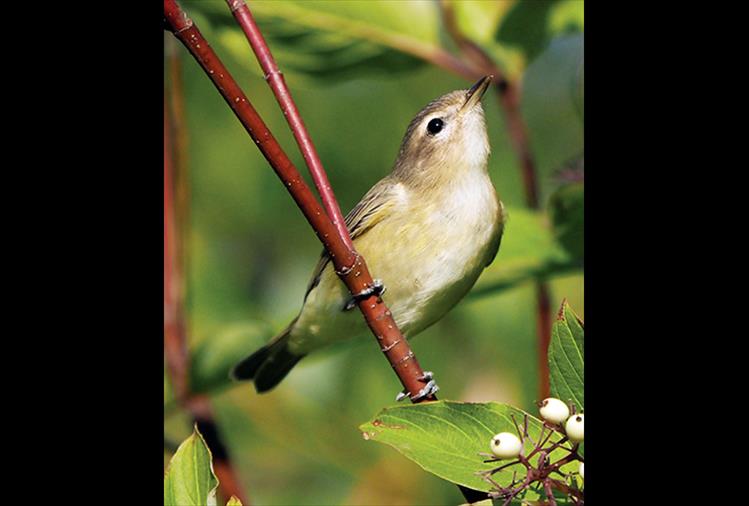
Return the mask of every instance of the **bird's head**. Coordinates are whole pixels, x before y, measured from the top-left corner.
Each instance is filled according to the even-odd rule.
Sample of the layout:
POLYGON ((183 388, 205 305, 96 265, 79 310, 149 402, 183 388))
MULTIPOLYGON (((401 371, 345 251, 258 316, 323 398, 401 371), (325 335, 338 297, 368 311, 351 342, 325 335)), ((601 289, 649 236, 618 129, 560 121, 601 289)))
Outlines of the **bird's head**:
POLYGON ((465 170, 485 170, 490 151, 481 99, 491 82, 493 76, 485 76, 467 90, 459 90, 446 94, 431 102, 419 112, 409 125, 401 145, 393 175, 404 182, 415 181, 428 181, 440 176, 454 176, 465 170))

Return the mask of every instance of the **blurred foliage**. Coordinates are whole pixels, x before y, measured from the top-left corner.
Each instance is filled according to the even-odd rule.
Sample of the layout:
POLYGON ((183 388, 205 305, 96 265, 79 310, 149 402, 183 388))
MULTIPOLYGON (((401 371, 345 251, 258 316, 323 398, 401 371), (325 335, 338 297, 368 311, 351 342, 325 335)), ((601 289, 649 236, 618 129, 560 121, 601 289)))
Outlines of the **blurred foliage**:
POLYGON ((561 187, 551 196, 549 204, 549 210, 554 227, 554 233, 556 241, 561 244, 573 259, 580 262, 584 261, 584 184, 580 182, 574 182, 561 187))
MULTIPOLYGON (((191 379, 195 388, 213 393, 216 418, 243 484, 255 504, 459 504, 463 499, 455 486, 430 474, 384 445, 366 444, 356 428, 392 402, 401 385, 370 338, 339 343, 305 359, 276 390, 260 397, 248 383, 228 388, 226 373, 234 361, 253 351, 268 335, 283 328, 299 309, 306 284, 321 250, 318 240, 258 150, 206 76, 181 46, 174 47, 183 60, 191 193, 189 296, 189 329, 194 364, 191 379)), ((286 0, 275 2, 248 1, 276 57, 317 148, 344 213, 351 209, 367 190, 390 171, 408 122, 429 100, 470 84, 401 50, 405 48, 452 48, 442 28, 437 2, 315 2, 286 0)), ((526 210, 520 174, 497 101, 488 94, 484 102, 491 144, 490 175, 510 214, 500 253, 469 296, 439 322, 411 342, 421 364, 436 374, 442 398, 475 402, 500 401, 531 411, 538 396, 538 369, 533 276, 549 278, 554 306, 566 297, 583 318, 583 273, 549 213, 526 210)), ((520 2, 461 1, 454 4, 459 25, 507 69, 523 81, 523 107, 545 202, 561 187, 555 176, 558 167, 583 150, 582 96, 582 0, 553 2, 535 57, 527 56, 523 47, 500 42, 495 36, 517 20, 510 15, 520 2)), ((182 2, 306 179, 303 160, 247 43, 223 0, 182 2)), ((177 442, 190 434, 189 418, 172 409, 165 421, 165 434, 177 442)), ((172 395, 165 380, 165 400, 172 395)))
MULTIPOLYGON (((400 50, 404 46, 418 50, 431 51, 439 47, 438 30, 439 13, 429 2, 382 2, 374 8, 369 2, 300 0, 256 1, 249 3, 257 22, 283 69, 297 72, 308 76, 330 80, 353 75, 379 74, 385 72, 410 71, 424 64, 421 60, 400 50), (411 19, 421 19, 421 23, 413 24, 411 19)), ((261 72, 254 59, 248 58, 248 43, 226 6, 219 2, 185 2, 186 7, 205 16, 205 23, 215 35, 215 39, 231 54, 234 60, 246 66, 253 72, 261 72)))
POLYGON ((518 46, 529 60, 535 58, 545 47, 553 37, 563 33, 575 33, 581 31, 583 26, 583 10, 578 4, 579 0, 562 1, 558 0, 534 0, 528 1, 515 2, 509 10, 502 24, 494 36, 501 45, 518 46))
POLYGON ((191 354, 190 387, 192 393, 215 393, 230 383, 229 373, 238 362, 237 358, 248 350, 258 348, 267 342, 273 335, 271 328, 265 323, 248 321, 228 326, 215 334, 210 340, 203 340, 197 344, 191 354))

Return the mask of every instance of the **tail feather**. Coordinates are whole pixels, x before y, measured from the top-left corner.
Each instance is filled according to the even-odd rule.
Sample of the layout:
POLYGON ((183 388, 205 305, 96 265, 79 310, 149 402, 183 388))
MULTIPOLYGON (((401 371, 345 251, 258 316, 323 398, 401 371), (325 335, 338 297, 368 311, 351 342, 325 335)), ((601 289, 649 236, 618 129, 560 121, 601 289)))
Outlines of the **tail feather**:
POLYGON ((232 377, 237 380, 253 380, 257 393, 262 393, 270 390, 276 386, 304 356, 291 353, 288 348, 288 343, 291 325, 278 336, 235 366, 231 373, 232 377))

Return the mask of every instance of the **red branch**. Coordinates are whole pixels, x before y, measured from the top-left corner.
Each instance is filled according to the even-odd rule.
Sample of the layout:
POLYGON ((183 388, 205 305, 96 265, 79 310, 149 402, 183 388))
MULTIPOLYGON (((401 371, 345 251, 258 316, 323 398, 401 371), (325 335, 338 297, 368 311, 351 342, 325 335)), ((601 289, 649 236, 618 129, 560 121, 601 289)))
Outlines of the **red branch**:
POLYGON ((237 479, 227 450, 219 434, 209 399, 203 396, 191 396, 189 385, 189 356, 187 348, 187 328, 185 316, 186 276, 186 238, 188 209, 186 152, 186 139, 182 106, 181 69, 175 53, 169 56, 171 95, 171 111, 167 106, 166 95, 164 105, 164 349, 167 370, 178 402, 190 412, 214 457, 214 469, 219 479, 219 490, 222 497, 228 500, 232 496, 236 496, 246 505, 250 504, 248 499, 237 479))
POLYGON ((522 174, 527 205, 533 209, 540 209, 540 202, 537 177, 533 158, 530 148, 530 143, 525 123, 520 112, 520 95, 517 85, 509 81, 505 81, 508 85, 503 89, 498 87, 499 100, 504 112, 509 135, 520 164, 522 174))
POLYGON ((318 154, 294 102, 283 75, 279 69, 265 40, 244 0, 226 0, 232 13, 245 34, 252 49, 256 56, 265 75, 264 76, 276 98, 290 127, 320 195, 327 213, 349 249, 354 249, 345 221, 318 154))
MULTIPOLYGON (((201 66, 257 145, 263 155, 284 184, 310 224, 330 256, 337 273, 352 294, 357 294, 371 287, 374 283, 363 258, 353 249, 348 246, 293 164, 273 136, 252 105, 193 22, 174 0, 164 0, 164 13, 167 26, 184 45, 201 66)), ((384 353, 406 390, 415 395, 423 387, 423 373, 408 343, 397 327, 391 313, 379 297, 372 295, 358 300, 358 305, 384 353)), ((436 400, 433 395, 421 400, 436 400)))
POLYGON ((188 358, 184 336, 183 320, 180 316, 180 275, 178 258, 179 252, 176 245, 178 234, 175 217, 175 203, 173 178, 174 170, 172 134, 168 111, 165 100, 164 111, 164 350, 168 374, 172 381, 176 399, 181 402, 185 400, 188 394, 187 374, 188 368, 188 358))

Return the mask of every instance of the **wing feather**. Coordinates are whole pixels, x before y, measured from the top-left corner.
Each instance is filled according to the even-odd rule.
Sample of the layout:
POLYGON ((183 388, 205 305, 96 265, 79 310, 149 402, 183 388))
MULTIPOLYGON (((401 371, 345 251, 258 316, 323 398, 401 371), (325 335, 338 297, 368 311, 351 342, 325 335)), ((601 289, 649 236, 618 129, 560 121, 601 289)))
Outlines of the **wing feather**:
MULTIPOLYGON (((385 211, 393 205, 393 199, 388 197, 392 196, 393 183, 389 178, 385 178, 370 189, 360 201, 346 216, 345 222, 353 242, 363 235, 383 219, 386 214, 385 211)), ((330 261, 330 257, 326 250, 322 251, 321 257, 313 272, 304 297, 305 302, 310 292, 319 284, 322 272, 330 261)))
POLYGON ((507 215, 503 204, 501 200, 497 199, 499 205, 497 211, 496 222, 498 229, 489 248, 488 261, 484 264, 487 268, 495 259, 499 249, 504 230, 504 226, 507 219, 507 215))

